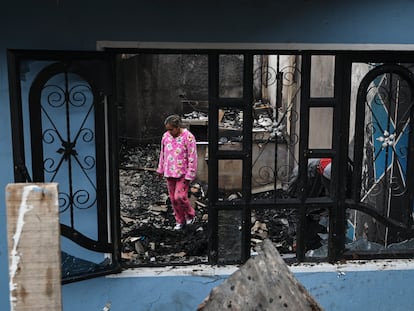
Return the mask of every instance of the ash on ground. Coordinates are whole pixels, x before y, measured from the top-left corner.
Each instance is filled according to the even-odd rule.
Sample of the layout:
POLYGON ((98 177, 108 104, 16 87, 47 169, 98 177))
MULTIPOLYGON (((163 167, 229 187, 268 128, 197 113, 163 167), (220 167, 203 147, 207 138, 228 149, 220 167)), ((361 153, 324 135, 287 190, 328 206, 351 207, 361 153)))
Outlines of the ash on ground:
MULTIPOLYGON (((196 222, 180 231, 174 231, 175 220, 171 206, 169 202, 165 180, 160 178, 155 171, 158 163, 159 145, 155 144, 147 144, 138 146, 124 147, 121 154, 120 177, 121 224, 122 258, 125 265, 134 266, 146 266, 176 264, 191 264, 208 263, 208 218, 207 185, 203 184, 197 180, 190 185, 189 197, 196 212, 196 222)), ((257 210, 252 212, 251 227, 251 242, 252 250, 266 238, 271 239, 281 254, 293 253, 296 235, 295 210, 257 210)), ((259 199, 275 195, 271 192, 267 192, 256 195, 259 199)), ((237 194, 223 194, 229 199, 237 198, 237 194)))
POLYGON ((175 220, 168 196, 165 180, 159 177, 155 170, 158 163, 159 145, 148 144, 143 146, 125 147, 121 156, 120 178, 121 225, 122 257, 126 265, 151 265, 175 263, 199 263, 207 261, 207 209, 204 196, 201 191, 201 185, 197 183, 192 184, 190 197, 197 216, 196 222, 180 231, 174 231, 175 220))

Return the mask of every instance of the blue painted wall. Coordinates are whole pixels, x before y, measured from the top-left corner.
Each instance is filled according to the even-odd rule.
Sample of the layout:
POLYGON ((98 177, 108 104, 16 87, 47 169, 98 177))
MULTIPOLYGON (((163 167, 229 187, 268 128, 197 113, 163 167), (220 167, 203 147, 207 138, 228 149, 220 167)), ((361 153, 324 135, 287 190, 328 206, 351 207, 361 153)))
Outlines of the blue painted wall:
MULTIPOLYGON (((9 103, 6 56, 6 49, 28 49, 95 50, 97 40, 143 41, 279 43, 346 43, 413 44, 414 40, 414 1, 404 0, 351 1, 305 0, 282 1, 276 0, 250 1, 246 0, 209 1, 169 0, 122 0, 40 0, 36 1, 20 0, 0 4, 0 189, 13 181, 9 103)), ((187 277, 163 279, 154 278, 114 279, 98 279, 64 286, 63 295, 65 310, 102 310, 107 298, 112 300, 119 310, 149 310, 158 310, 164 304, 172 301, 185 292, 192 295, 188 309, 193 309, 217 282, 205 279, 187 277), (81 307, 71 307, 79 302, 81 307), (144 302, 144 309, 138 302, 144 302)), ((364 310, 384 310, 393 309, 408 310, 410 304, 409 283, 413 278, 412 271, 364 273, 351 274, 345 279, 336 279, 336 275, 316 273, 298 276, 328 310, 356 310, 349 297, 353 296, 357 301, 370 302, 364 310)), ((6 223, 4 190, 0 194, 0 305, 2 310, 8 310, 8 284, 6 223)), ((172 306, 186 305, 186 301, 177 300, 172 306)))
MULTIPOLYGON (((212 288, 221 284, 224 279, 223 277, 212 278, 204 277, 171 277, 145 278, 102 278, 85 281, 82 287, 75 283, 63 286, 63 310, 102 310, 107 303, 111 303, 111 310, 194 311, 201 302, 209 293, 212 288), (75 300, 70 298, 76 296, 75 300)), ((367 311, 406 311, 414 309, 414 300, 412 296, 412 286, 414 279, 414 271, 368 271, 364 272, 353 272, 337 273, 333 272, 301 273, 295 275, 325 310, 340 311, 360 310, 367 311), (398 284, 398 286, 389 286, 392 284, 398 284)))

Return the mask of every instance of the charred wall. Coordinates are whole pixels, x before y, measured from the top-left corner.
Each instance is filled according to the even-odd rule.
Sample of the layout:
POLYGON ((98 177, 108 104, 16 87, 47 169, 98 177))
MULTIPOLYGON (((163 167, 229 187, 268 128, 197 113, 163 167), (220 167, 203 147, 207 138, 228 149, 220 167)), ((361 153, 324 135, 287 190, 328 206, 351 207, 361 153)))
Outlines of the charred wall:
POLYGON ((161 135, 164 130, 163 122, 166 116, 175 113, 182 114, 183 110, 182 99, 208 100, 208 77, 207 56, 201 55, 189 55, 137 54, 135 55, 123 55, 118 58, 118 93, 120 109, 120 135, 130 140, 158 142, 161 135))

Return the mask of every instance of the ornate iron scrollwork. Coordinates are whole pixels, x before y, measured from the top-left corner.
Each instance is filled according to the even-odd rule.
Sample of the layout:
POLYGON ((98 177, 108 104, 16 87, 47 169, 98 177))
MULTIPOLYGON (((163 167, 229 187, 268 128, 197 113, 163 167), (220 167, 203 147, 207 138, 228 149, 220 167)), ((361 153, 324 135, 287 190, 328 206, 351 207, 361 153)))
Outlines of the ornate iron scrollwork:
MULTIPOLYGON (((65 73, 60 85, 52 84, 46 84, 42 90, 42 98, 45 99, 41 104, 42 113, 47 121, 43 121, 42 141, 44 145, 57 146, 55 153, 49 152, 44 155, 44 171, 49 177, 49 181, 53 182, 59 179, 58 175, 61 170, 67 170, 64 174, 68 179, 68 186, 66 190, 60 189, 59 200, 61 214, 67 210, 80 209, 88 209, 96 205, 96 183, 93 170, 96 166, 96 156, 94 152, 95 137, 94 130, 89 127, 94 126, 93 114, 94 108, 94 97, 90 86, 79 80, 80 77, 65 73), (79 186, 79 177, 89 185, 79 189, 75 189, 79 186), (91 144, 86 150, 91 150, 91 154, 85 154, 84 144, 91 144)), ((74 218, 70 221, 74 224, 74 218)))
MULTIPOLYGON (((289 124, 293 124, 297 122, 299 117, 295 108, 300 90, 300 70, 294 66, 285 66, 280 69, 271 67, 267 64, 266 66, 261 66, 254 71, 254 79, 259 81, 265 88, 276 84, 276 98, 277 102, 273 112, 266 111, 266 118, 270 119, 269 124, 260 121, 260 119, 255 121, 256 126, 262 128, 262 131, 255 131, 253 134, 253 142, 256 146, 258 151, 256 156, 253 160, 252 166, 257 173, 253 177, 253 182, 259 185, 282 183, 280 184, 287 185, 294 169, 298 162, 295 156, 294 150, 299 142, 298 135, 293 128, 288 128, 289 124), (264 152, 266 148, 273 148, 275 163, 272 165, 264 165, 257 168, 263 161, 264 152), (283 146, 286 150, 283 157, 278 151, 278 146, 283 146), (282 92, 289 92, 290 96, 283 97, 282 92)), ((262 100, 266 103, 266 98, 262 100)))
MULTIPOLYGON (((408 189, 413 186, 406 183, 413 179, 408 178, 409 171, 408 146, 410 139, 412 122, 410 117, 414 100, 412 75, 403 66, 387 64, 374 68, 362 81, 358 94, 357 105, 364 105, 364 109, 359 108, 359 113, 365 115, 357 120, 363 120, 364 124, 357 124, 357 128, 363 126, 363 137, 356 137, 356 141, 363 141, 361 151, 356 150, 356 157, 361 154, 360 159, 362 163, 360 175, 360 200, 354 208, 374 217, 379 222, 386 227, 372 229, 376 232, 374 240, 385 244, 399 241, 412 234, 411 221, 407 216, 412 213, 412 201, 408 189)), ((364 215, 361 219, 367 219, 364 215)))

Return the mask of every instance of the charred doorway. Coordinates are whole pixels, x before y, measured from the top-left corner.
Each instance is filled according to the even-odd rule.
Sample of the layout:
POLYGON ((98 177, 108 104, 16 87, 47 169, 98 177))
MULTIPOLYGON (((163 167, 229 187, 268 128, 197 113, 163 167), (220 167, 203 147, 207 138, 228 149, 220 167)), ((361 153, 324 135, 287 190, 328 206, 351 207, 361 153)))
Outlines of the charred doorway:
POLYGON ((178 52, 174 53, 156 51, 137 53, 116 53, 117 90, 119 118, 119 136, 120 148, 119 152, 120 204, 121 215, 120 220, 123 263, 128 266, 207 263, 208 224, 207 190, 208 110, 208 55, 178 52), (165 180, 160 178, 156 172, 159 158, 161 137, 165 131, 164 119, 171 114, 179 114, 185 126, 195 135, 197 142, 198 164, 197 179, 191 184, 189 197, 197 215, 196 223, 192 226, 187 226, 183 231, 174 231, 175 220, 168 196, 165 180))

